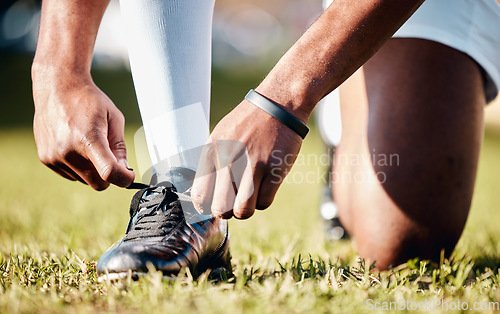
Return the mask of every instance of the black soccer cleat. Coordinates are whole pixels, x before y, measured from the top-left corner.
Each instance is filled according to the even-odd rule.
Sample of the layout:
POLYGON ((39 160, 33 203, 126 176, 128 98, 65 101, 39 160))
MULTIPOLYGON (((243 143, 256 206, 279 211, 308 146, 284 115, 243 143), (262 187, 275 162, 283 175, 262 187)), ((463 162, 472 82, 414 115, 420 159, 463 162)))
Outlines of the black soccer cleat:
POLYGON ((320 208, 320 212, 323 222, 325 232, 326 240, 333 241, 349 239, 349 235, 341 223, 338 217, 338 213, 337 206, 333 199, 331 195, 331 190, 328 186, 324 187, 323 196, 321 200, 320 208))
POLYGON ((102 255, 97 264, 97 272, 100 280, 107 279, 113 280, 127 277, 130 270, 133 280, 148 272, 151 267, 162 272, 165 277, 175 277, 183 267, 188 267, 195 278, 208 270, 224 270, 230 273, 231 269, 229 247, 229 234, 226 220, 200 215, 196 212, 191 204, 189 194, 176 192, 175 188, 167 182, 156 186, 146 187, 135 194, 132 200, 130 208, 130 218, 125 237, 118 243, 102 255))

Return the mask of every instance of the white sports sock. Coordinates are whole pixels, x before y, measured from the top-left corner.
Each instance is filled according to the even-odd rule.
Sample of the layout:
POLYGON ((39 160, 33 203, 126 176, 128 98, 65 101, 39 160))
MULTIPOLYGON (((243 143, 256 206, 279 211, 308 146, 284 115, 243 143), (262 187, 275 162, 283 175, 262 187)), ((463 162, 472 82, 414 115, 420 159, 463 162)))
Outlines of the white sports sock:
POLYGON ((318 124, 318 128, 321 136, 325 144, 329 146, 338 146, 340 142, 342 134, 341 116, 340 109, 340 102, 338 88, 329 94, 321 100, 318 104, 316 108, 316 119, 318 124))
MULTIPOLYGON (((342 132, 340 108, 340 102, 338 89, 333 91, 319 102, 316 109, 316 117, 320 134, 325 144, 329 146, 336 146, 340 143, 342 132)), ((323 8, 326 9, 334 0, 323 0, 323 8)))
POLYGON ((171 180, 169 172, 173 168, 187 168, 196 170, 201 149, 208 137, 209 132, 211 58, 211 37, 214 0, 120 0, 121 8, 127 30, 130 64, 144 128, 150 159, 158 181, 171 180))

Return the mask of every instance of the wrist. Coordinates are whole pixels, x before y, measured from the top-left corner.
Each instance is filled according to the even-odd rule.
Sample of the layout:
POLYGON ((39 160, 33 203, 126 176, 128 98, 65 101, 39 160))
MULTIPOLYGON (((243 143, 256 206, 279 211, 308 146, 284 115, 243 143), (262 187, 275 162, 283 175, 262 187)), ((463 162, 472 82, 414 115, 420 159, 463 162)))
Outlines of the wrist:
POLYGON ((83 71, 74 71, 61 66, 34 62, 31 69, 32 75, 32 84, 34 105, 37 110, 42 110, 48 106, 63 105, 71 104, 70 102, 64 101, 60 101, 60 99, 67 99, 68 95, 74 99, 78 93, 89 89, 95 86, 89 72, 83 71))
POLYGON ((79 51, 76 49, 72 49, 69 47, 60 47, 57 45, 44 44, 43 42, 39 42, 32 65, 31 72, 33 80, 40 78, 42 79, 51 78, 56 79, 65 75, 70 75, 83 78, 84 77, 90 78, 90 74, 92 58, 92 52, 79 51))
POLYGON ((264 96, 253 90, 250 90, 244 98, 249 101, 259 108, 267 113, 272 116, 290 129, 296 133, 303 139, 305 138, 309 131, 309 129, 305 123, 286 110, 280 105, 276 103, 264 96))
POLYGON ((255 90, 262 95, 280 105, 285 110, 306 124, 315 106, 322 97, 316 97, 312 94, 310 89, 307 84, 293 80, 288 80, 286 76, 283 76, 279 78, 270 74, 255 90))
POLYGON ((83 69, 79 67, 70 67, 60 64, 49 62, 43 62, 35 58, 31 68, 31 74, 34 89, 44 86, 51 85, 51 86, 88 85, 93 82, 90 72, 90 70, 83 69))

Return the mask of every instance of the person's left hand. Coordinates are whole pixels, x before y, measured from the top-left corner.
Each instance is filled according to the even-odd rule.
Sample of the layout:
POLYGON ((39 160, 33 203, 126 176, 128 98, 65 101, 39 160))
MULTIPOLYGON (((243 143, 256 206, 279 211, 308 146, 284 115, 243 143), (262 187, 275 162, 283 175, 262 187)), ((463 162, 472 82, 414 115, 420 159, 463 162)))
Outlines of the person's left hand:
POLYGON ((295 161, 301 146, 302 140, 300 136, 276 119, 246 100, 245 100, 219 122, 211 134, 201 158, 191 195, 196 208, 201 212, 206 213, 210 210, 214 216, 222 217, 227 219, 233 216, 240 219, 247 219, 254 214, 255 209, 265 209, 270 206, 279 187, 295 161))

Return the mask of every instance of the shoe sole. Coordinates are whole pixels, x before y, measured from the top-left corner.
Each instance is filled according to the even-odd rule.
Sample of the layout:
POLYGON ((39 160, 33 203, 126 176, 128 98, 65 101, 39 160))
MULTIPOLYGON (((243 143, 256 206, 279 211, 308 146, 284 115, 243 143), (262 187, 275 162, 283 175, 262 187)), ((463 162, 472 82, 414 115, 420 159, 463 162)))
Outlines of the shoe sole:
MULTIPOLYGON (((111 273, 102 275, 97 278, 98 283, 110 281, 111 282, 120 281, 128 279, 130 273, 130 278, 135 281, 137 281, 142 277, 146 276, 148 272, 137 272, 130 272, 111 273)), ((211 269, 210 273, 208 276, 209 279, 217 279, 228 278, 232 276, 232 271, 230 271, 224 267, 220 267, 215 269, 211 269)), ((161 280, 170 281, 174 281, 177 279, 177 275, 163 275, 161 280)), ((196 276, 195 279, 199 277, 200 276, 196 276)), ((199 273, 203 274, 204 272, 199 273)))
MULTIPOLYGON (((220 279, 227 278, 232 276, 231 255, 228 248, 229 244, 229 233, 225 239, 214 252, 213 254, 200 261, 194 271, 190 270, 194 278, 198 278, 202 274, 210 270, 209 279, 220 279)), ((130 276, 132 280, 137 281, 141 277, 147 275, 147 272, 129 270, 125 272, 116 272, 103 274, 96 279, 99 283, 107 281, 117 281, 126 279, 130 276)), ((165 280, 175 280, 178 273, 174 274, 165 274, 161 277, 165 280)))

